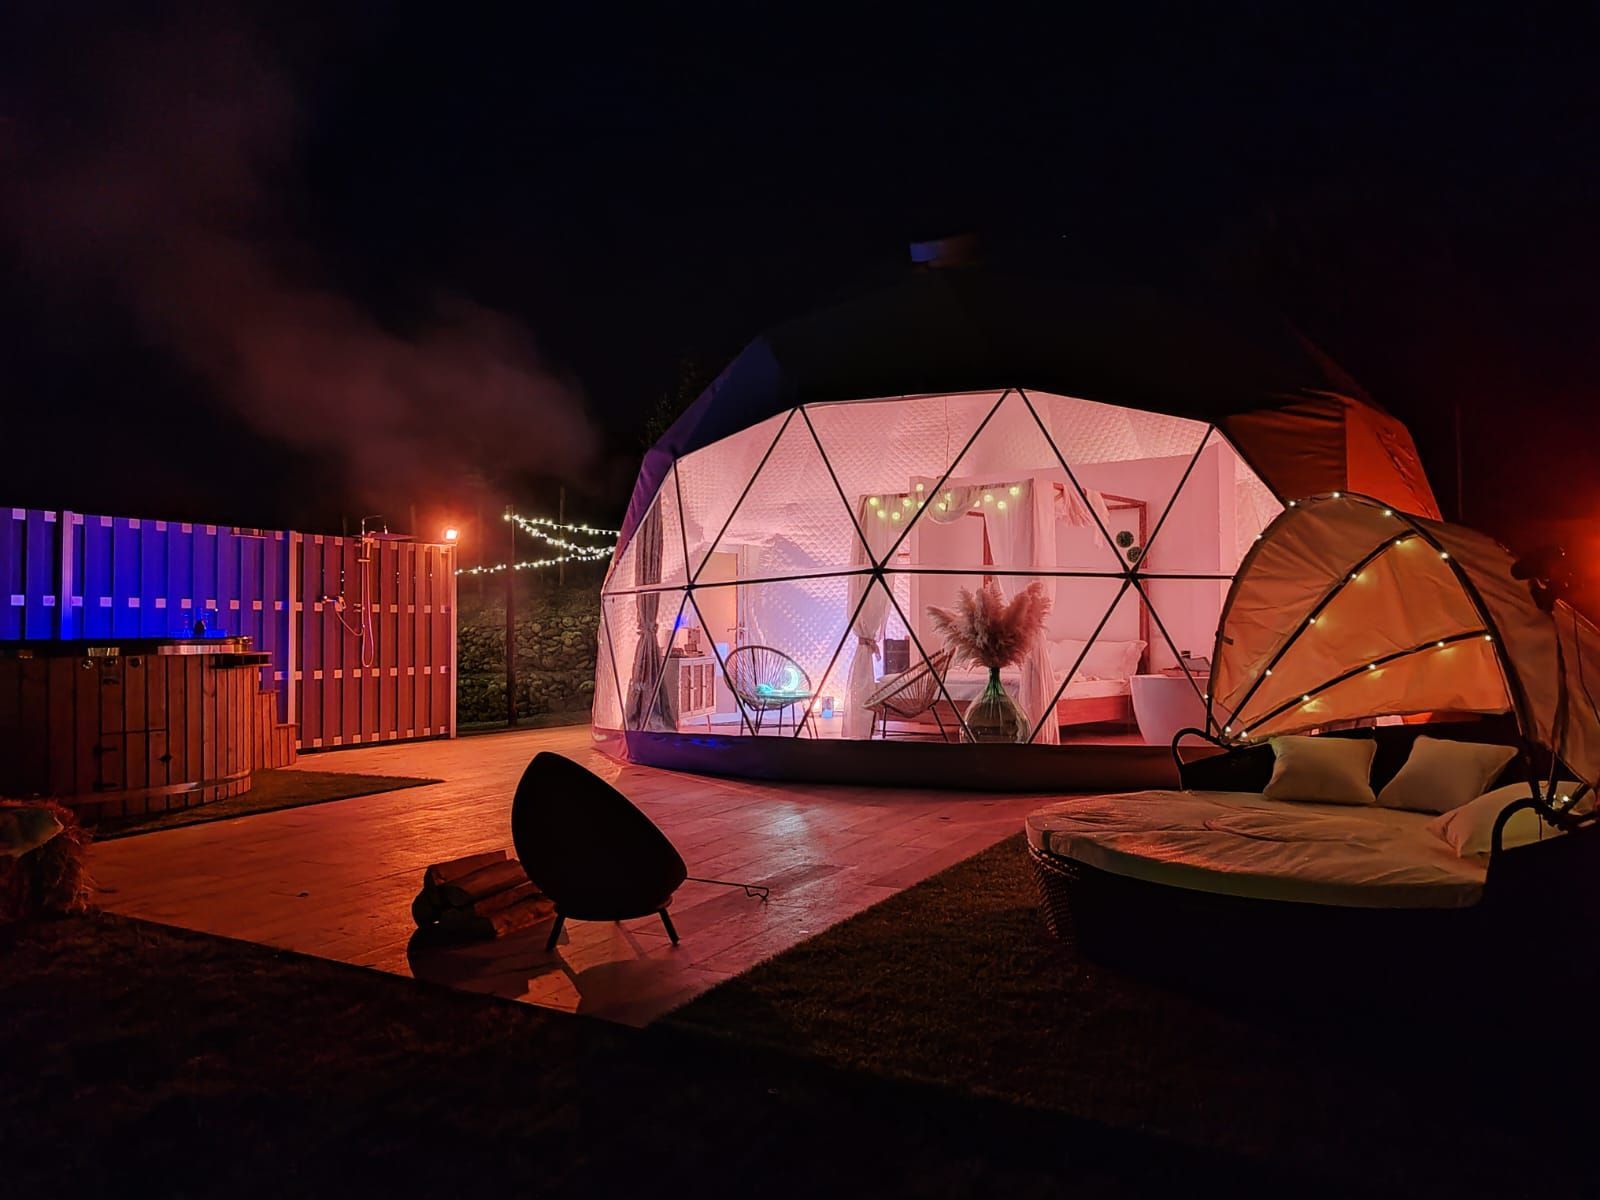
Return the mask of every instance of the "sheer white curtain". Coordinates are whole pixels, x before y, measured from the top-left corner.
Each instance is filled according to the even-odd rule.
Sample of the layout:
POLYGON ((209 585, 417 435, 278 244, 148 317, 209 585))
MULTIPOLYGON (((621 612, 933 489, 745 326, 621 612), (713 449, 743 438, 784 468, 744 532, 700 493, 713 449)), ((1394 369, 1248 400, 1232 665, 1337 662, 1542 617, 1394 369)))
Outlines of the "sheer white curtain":
MULTIPOLYGON (((875 585, 870 574, 857 574, 850 577, 847 599, 848 612, 856 614, 851 628, 857 640, 847 682, 848 700, 844 715, 844 737, 865 738, 871 736, 872 716, 863 705, 875 686, 874 659, 881 656, 881 640, 889 603, 886 588, 875 585)), ((852 551, 851 564, 853 568, 869 567, 888 553, 905 526, 904 521, 891 521, 881 515, 888 510, 889 501, 899 505, 900 496, 859 499, 857 516, 867 540, 865 546, 857 539, 852 551)))
MULTIPOLYGON (((1053 490, 1048 481, 1030 478, 994 490, 1006 494, 1006 508, 990 504, 981 505, 994 566, 999 569, 1038 572, 1047 597, 1055 603, 1055 579, 1046 573, 1056 569, 1055 508, 1053 490)), ((1041 634, 1021 665, 1021 684, 1017 700, 1032 724, 1037 724, 1052 700, 1056 688, 1049 656, 1047 638, 1041 634)), ((1028 575, 1000 574, 996 576, 1002 595, 1011 600, 1034 580, 1028 575)), ((1052 718, 1044 721, 1033 741, 1052 744, 1059 742, 1057 722, 1052 718)))

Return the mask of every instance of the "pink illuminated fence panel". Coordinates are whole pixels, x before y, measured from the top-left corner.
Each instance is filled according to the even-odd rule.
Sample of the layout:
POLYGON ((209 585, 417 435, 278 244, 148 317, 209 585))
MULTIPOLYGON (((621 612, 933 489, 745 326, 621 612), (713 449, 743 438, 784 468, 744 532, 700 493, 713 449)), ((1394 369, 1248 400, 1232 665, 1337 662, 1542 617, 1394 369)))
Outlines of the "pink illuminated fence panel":
POLYGON ((303 748, 310 749, 401 739, 453 736, 455 727, 456 584, 454 548, 382 538, 368 539, 292 534, 290 561, 301 582, 298 596, 303 634, 295 649, 293 667, 303 748))

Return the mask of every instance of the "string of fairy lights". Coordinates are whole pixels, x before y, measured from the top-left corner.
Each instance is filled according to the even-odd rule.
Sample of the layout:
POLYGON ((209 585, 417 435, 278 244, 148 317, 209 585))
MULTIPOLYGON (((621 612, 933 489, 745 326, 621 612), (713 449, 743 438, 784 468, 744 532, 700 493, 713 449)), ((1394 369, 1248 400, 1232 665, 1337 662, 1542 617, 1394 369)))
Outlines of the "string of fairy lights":
POLYGON ((479 575, 499 573, 508 570, 539 570, 567 563, 591 563, 609 558, 621 530, 601 528, 582 523, 568 523, 545 517, 528 517, 508 511, 503 517, 520 531, 559 552, 551 556, 511 563, 503 562, 459 569, 457 575, 479 575), (604 545, 572 540, 562 534, 589 539, 597 538, 612 539, 604 545))

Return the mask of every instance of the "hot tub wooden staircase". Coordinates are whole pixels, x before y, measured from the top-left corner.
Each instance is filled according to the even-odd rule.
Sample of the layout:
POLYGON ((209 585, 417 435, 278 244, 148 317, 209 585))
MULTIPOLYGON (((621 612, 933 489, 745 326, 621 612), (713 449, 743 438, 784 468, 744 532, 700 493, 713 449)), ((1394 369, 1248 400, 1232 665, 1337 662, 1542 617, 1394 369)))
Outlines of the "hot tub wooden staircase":
POLYGON ((296 724, 278 721, 278 697, 275 689, 263 685, 254 696, 255 708, 249 728, 249 760, 252 770, 281 767, 293 764, 297 758, 296 724))

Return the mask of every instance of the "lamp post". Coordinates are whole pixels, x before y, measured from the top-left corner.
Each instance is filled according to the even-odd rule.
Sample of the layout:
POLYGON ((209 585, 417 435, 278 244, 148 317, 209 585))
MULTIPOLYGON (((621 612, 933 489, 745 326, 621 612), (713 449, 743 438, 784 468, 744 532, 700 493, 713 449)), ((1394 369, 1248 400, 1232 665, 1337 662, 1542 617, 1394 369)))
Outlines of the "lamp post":
POLYGON ((505 681, 507 726, 517 725, 515 621, 515 598, 516 522, 512 520, 512 507, 508 504, 505 510, 505 519, 509 534, 508 558, 505 573, 505 681))

